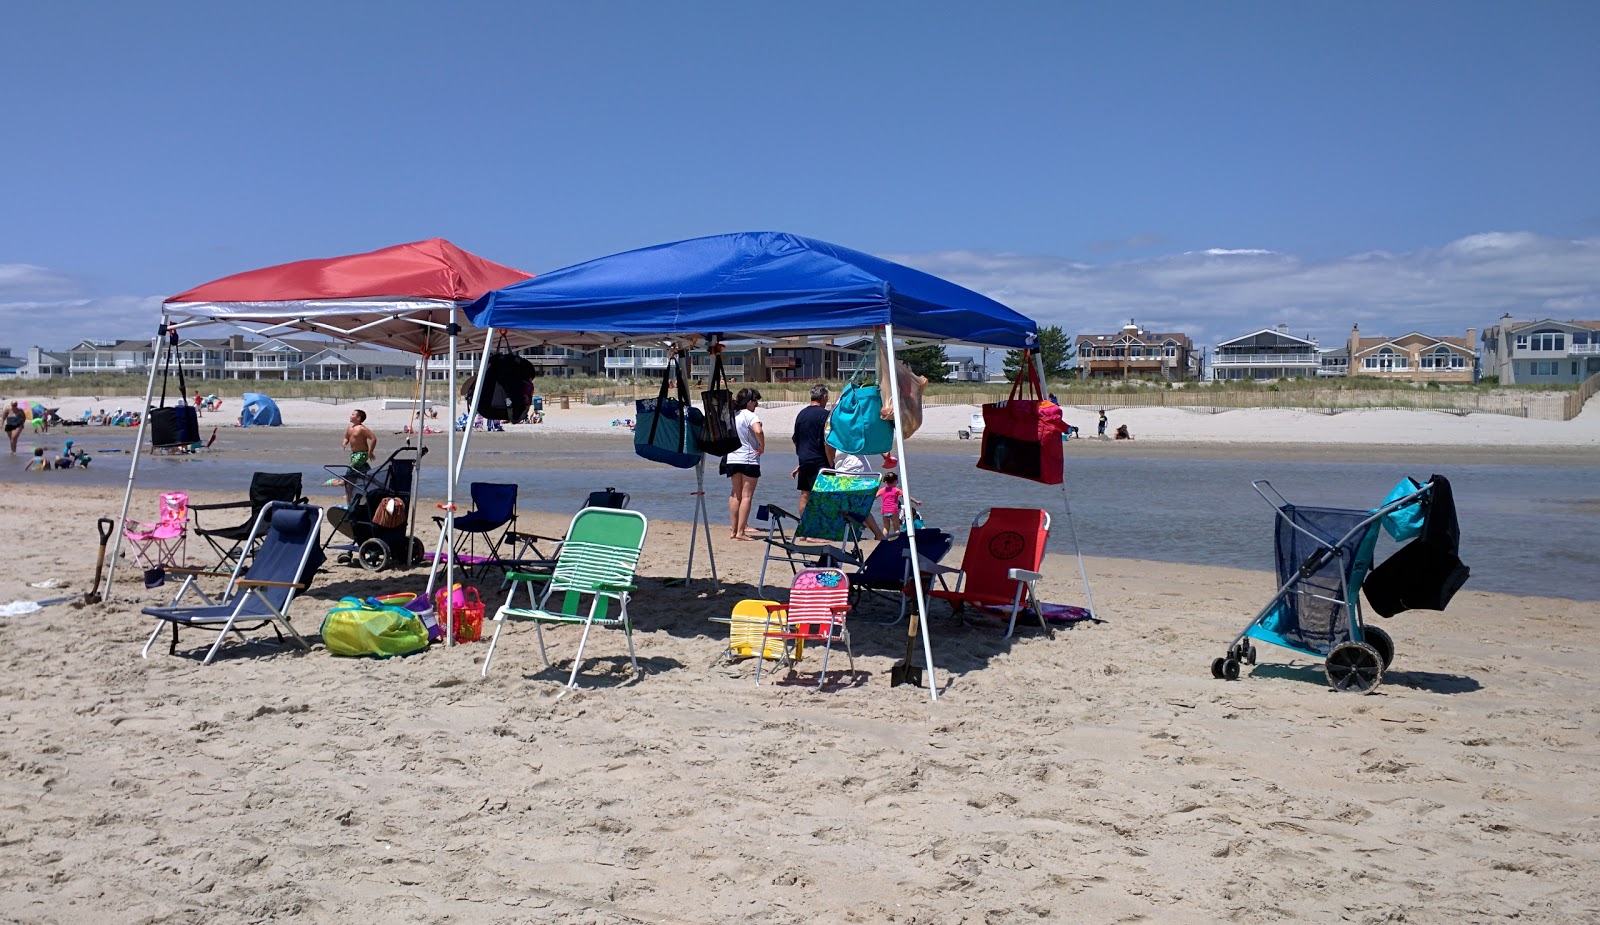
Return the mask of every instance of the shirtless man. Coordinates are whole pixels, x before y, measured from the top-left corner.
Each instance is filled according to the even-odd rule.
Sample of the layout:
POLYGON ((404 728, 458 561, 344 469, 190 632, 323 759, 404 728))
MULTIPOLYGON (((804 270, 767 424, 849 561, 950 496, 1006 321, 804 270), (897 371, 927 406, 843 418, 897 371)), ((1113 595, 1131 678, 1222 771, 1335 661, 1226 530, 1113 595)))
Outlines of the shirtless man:
MULTIPOLYGON (((370 459, 376 451, 376 438, 372 431, 365 425, 366 413, 357 408, 350 415, 350 424, 344 435, 342 446, 350 450, 350 460, 349 467, 352 472, 365 472, 370 470, 370 459)), ((345 490, 348 503, 352 502, 355 488, 353 475, 347 475, 345 482, 345 490)))

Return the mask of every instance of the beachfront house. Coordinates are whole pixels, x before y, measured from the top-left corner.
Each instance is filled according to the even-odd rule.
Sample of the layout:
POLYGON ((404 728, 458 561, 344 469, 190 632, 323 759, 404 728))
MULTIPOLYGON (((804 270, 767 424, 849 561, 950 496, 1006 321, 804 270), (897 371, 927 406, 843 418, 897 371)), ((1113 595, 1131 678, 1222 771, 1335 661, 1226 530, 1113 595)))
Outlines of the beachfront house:
POLYGON ((1341 377, 1349 375, 1349 350, 1347 345, 1319 350, 1319 357, 1320 367, 1317 374, 1322 377, 1341 377))
POLYGON ((1130 379, 1137 378, 1176 381, 1199 379, 1201 372, 1201 359, 1188 335, 1181 333, 1158 333, 1146 331, 1136 323, 1131 322, 1113 334, 1078 334, 1075 341, 1078 374, 1080 379, 1130 379))
POLYGON ((1561 321, 1549 320, 1519 322, 1504 314, 1498 324, 1485 329, 1482 339, 1484 375, 1497 375, 1502 385, 1573 383, 1580 382, 1600 372, 1600 321, 1561 321))
POLYGON ((1396 338, 1360 336, 1359 327, 1353 325, 1348 344, 1350 375, 1373 377, 1411 382, 1470 383, 1477 381, 1476 347, 1476 330, 1469 327, 1465 337, 1437 336, 1414 332, 1396 338))
POLYGON ((34 379, 68 375, 68 357, 63 353, 48 352, 37 346, 28 347, 26 358, 16 374, 21 378, 34 379))
MULTIPOLYGON (((520 349, 515 352, 525 358, 540 371, 541 376, 556 378, 599 376, 599 359, 597 354, 586 353, 582 350, 554 346, 538 345, 520 349)), ((446 354, 427 358, 427 378, 431 381, 441 382, 449 379, 450 361, 446 354)), ((481 354, 479 350, 462 350, 457 353, 457 371, 469 375, 476 371, 481 354)), ((422 360, 410 360, 409 374, 414 377, 416 367, 422 360)))
POLYGON ((111 373, 131 373, 148 374, 153 358, 152 340, 83 340, 67 351, 67 375, 72 376, 111 373))
POLYGON ((397 377, 412 378, 415 374, 415 363, 412 355, 389 350, 341 346, 328 347, 308 356, 300 365, 300 378, 313 381, 339 381, 354 380, 361 381, 397 377))
POLYGON ((27 362, 24 358, 13 357, 10 347, 0 347, 0 378, 19 377, 27 362))
POLYGON ((1323 371, 1322 357, 1316 339, 1309 337, 1299 337, 1288 333, 1287 325, 1280 324, 1274 329, 1263 329, 1219 343, 1212 351, 1209 375, 1213 381, 1267 380, 1317 377, 1323 371))

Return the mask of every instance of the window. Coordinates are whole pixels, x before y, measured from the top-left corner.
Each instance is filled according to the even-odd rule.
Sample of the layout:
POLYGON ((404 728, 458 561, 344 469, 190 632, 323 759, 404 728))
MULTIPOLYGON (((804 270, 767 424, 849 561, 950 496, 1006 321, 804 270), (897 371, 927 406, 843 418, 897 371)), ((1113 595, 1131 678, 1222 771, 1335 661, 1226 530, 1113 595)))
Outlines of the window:
POLYGON ((1563 332, 1553 331, 1540 331, 1532 334, 1529 338, 1529 346, 1532 351, 1563 351, 1565 347, 1565 337, 1563 332))
POLYGON ((1529 339, 1527 334, 1518 334, 1515 339, 1515 345, 1517 349, 1527 349, 1529 344, 1529 339))
POLYGON ((1467 368, 1467 358, 1458 354, 1452 356, 1450 365, 1452 369, 1463 369, 1467 368))
POLYGON ((1175 344, 1169 344, 1165 345, 1164 355, 1169 358, 1175 358, 1177 355, 1177 348, 1175 344))
POLYGON ((1420 358, 1420 368, 1425 370, 1432 369, 1448 369, 1452 365, 1450 352, 1448 348, 1440 346, 1431 355, 1425 355, 1420 358))
POLYGON ((1572 342, 1574 346, 1581 345, 1587 345, 1590 341, 1590 335, 1586 332, 1574 332, 1572 335, 1572 342))

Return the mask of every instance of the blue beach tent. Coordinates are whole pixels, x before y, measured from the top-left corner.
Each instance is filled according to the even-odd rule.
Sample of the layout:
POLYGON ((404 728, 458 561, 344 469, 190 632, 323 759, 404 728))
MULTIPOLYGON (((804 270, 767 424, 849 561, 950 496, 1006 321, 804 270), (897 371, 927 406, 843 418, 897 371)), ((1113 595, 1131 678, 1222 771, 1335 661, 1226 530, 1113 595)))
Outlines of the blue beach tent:
POLYGON ((466 308, 467 317, 479 328, 511 329, 537 340, 571 346, 599 346, 643 338, 718 334, 727 339, 853 333, 892 324, 897 337, 1018 348, 1032 346, 1037 336, 1034 322, 986 296, 921 271, 823 241, 780 232, 745 232, 697 238, 602 257, 489 292, 466 308))
POLYGON ((242 397, 243 410, 241 414, 240 425, 244 427, 257 426, 280 426, 282 422, 280 410, 270 397, 257 393, 244 393, 242 397))

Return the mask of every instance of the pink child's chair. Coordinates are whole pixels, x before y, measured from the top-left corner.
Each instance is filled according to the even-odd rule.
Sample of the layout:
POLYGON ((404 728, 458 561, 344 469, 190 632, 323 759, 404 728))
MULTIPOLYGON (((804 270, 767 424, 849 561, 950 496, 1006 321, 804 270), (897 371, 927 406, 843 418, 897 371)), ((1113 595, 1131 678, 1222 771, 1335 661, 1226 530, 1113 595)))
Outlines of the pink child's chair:
POLYGON ((136 557, 146 568, 179 567, 186 563, 187 521, 189 498, 186 492, 168 492, 160 496, 159 519, 153 523, 125 522, 124 535, 130 542, 136 557))

